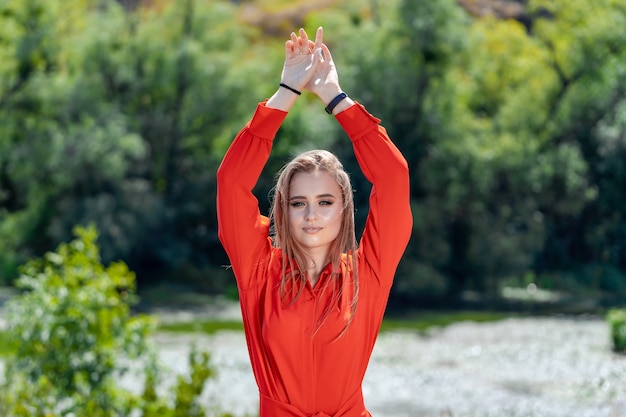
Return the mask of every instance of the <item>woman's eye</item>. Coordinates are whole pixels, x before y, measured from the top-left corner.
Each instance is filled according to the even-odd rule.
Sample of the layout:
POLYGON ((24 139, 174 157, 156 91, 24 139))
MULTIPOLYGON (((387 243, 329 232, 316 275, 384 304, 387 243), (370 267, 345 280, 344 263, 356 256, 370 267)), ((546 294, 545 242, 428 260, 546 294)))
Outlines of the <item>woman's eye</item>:
POLYGON ((289 204, 293 207, 300 207, 304 206, 304 203, 302 202, 294 201, 296 202, 292 202, 289 204))
POLYGON ((324 201, 320 201, 320 205, 324 206, 328 206, 333 204, 333 202, 332 201, 322 200, 324 201))

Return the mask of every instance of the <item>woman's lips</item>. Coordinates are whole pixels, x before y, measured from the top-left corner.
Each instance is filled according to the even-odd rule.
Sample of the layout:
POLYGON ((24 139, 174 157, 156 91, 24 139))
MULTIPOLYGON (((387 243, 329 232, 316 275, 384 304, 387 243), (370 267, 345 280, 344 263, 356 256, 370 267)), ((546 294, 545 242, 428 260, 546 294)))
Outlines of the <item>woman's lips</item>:
POLYGON ((320 227, 304 227, 303 230, 306 234, 307 233, 311 234, 319 232, 322 228, 320 227))

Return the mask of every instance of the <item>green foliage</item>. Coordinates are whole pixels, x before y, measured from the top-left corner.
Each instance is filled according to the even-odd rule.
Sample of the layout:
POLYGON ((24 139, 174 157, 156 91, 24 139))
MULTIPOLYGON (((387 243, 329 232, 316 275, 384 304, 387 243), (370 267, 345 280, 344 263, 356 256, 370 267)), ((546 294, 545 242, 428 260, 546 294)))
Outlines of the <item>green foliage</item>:
POLYGON ((624 105, 624 79, 623 64, 626 60, 626 53, 624 49, 626 12, 622 1, 603 0, 595 3, 593 8, 585 1, 563 2, 533 1, 530 6, 535 10, 543 9, 552 15, 550 19, 539 19, 534 27, 535 38, 550 55, 549 63, 555 82, 548 92, 550 100, 547 112, 549 118, 544 129, 553 147, 568 144, 575 149, 586 169, 580 172, 582 180, 588 183, 586 189, 579 190, 587 198, 581 211, 565 213, 544 205, 543 210, 547 215, 549 233, 546 238, 545 258, 552 260, 545 265, 553 269, 570 267, 580 259, 588 259, 591 253, 591 263, 605 263, 623 269, 624 263, 621 231, 624 226, 623 205, 615 204, 621 193, 615 187, 622 189, 625 183, 620 168, 623 163, 624 135, 617 137, 613 133, 623 125, 621 110, 624 105), (577 242, 573 244, 559 246, 558 242, 577 242))
POLYGON ((2 330, 0 330, 0 357, 4 357, 4 356, 8 355, 11 349, 9 337, 6 331, 2 330))
MULTIPOLYGON (((190 375, 186 377, 184 376, 178 376, 176 385, 171 389, 175 395, 174 406, 169 406, 168 401, 157 394, 158 375, 151 370, 146 373, 146 384, 141 399, 143 417, 205 417, 206 413, 201 406, 198 399, 202 393, 204 386, 206 380, 214 376, 214 372, 210 365, 210 358, 207 352, 198 352, 194 346, 189 355, 190 375)), ((221 414, 217 417, 229 417, 229 414, 221 414)))
POLYGON ((96 228, 75 228, 76 239, 39 259, 32 260, 24 266, 17 285, 24 293, 9 300, 7 337, 11 345, 10 354, 0 392, 0 414, 7 417, 62 416, 127 416, 139 411, 145 416, 205 416, 198 400, 206 380, 214 375, 207 353, 194 350, 190 353, 190 377, 180 376, 173 390, 174 401, 155 394, 157 386, 162 383, 156 361, 154 348, 149 342, 148 337, 155 324, 149 316, 131 315, 130 306, 136 302, 134 274, 121 261, 105 267, 101 263, 96 228), (119 388, 118 379, 130 373, 140 380, 145 380, 143 394, 139 395, 119 388), (141 363, 140 369, 133 369, 131 363, 141 363))
MULTIPOLYGON (((0 109, 0 144, 7 152, 0 152, 0 183, 2 191, 0 214, 0 243, 7 272, 33 254, 43 253, 70 236, 73 224, 60 234, 63 224, 58 213, 74 214, 70 202, 78 200, 86 206, 98 196, 95 190, 120 182, 128 171, 131 161, 141 156, 145 149, 138 135, 128 131, 125 118, 120 111, 105 104, 90 89, 77 89, 76 60, 80 58, 77 51, 84 43, 81 36, 85 26, 89 26, 91 5, 87 1, 71 5, 57 1, 36 1, 21 5, 15 2, 3 3, 3 23, 15 28, 13 42, 6 43, 6 53, 20 66, 28 66, 6 89, 0 109), (45 56, 45 63, 38 65, 21 63, 20 43, 29 48, 27 56, 45 56), (42 42, 31 42, 30 37, 40 38, 42 42)), ((101 12, 106 15, 105 22, 115 18, 114 8, 103 8, 101 12)), ((87 209, 98 208, 95 203, 87 209)))
POLYGON ((114 263, 104 269, 100 262, 95 229, 78 229, 77 233, 78 239, 70 244, 62 244, 56 252, 46 254, 43 258, 27 262, 15 286, 25 291, 17 300, 11 301, 8 308, 10 328, 17 344, 15 367, 33 381, 50 379, 62 397, 70 397, 75 393, 87 393, 91 390, 97 390, 116 372, 116 357, 120 351, 133 360, 146 353, 145 340, 151 325, 146 317, 130 317, 130 306, 134 301, 134 274, 122 263, 114 263))
MULTIPOLYGON (((234 134, 260 96, 258 85, 248 75, 252 61, 242 62, 236 53, 247 49, 246 37, 254 33, 251 29, 230 24, 235 17, 235 9, 227 3, 190 0, 128 15, 117 1, 80 2, 80 7, 56 0, 19 5, 13 2, 0 16, 1 25, 12 38, 0 47, 9 58, 0 68, 12 74, 20 64, 20 41, 32 49, 28 56, 44 56, 50 62, 35 66, 7 87, 0 108, 0 269, 8 282, 15 274, 15 268, 27 258, 44 252, 60 242, 68 240, 74 224, 96 223, 101 233, 99 242, 104 260, 124 259, 148 281, 161 278, 166 274, 181 275, 181 280, 202 274, 225 261, 215 232, 214 171, 225 144, 234 134), (45 34, 46 42, 30 42, 33 33, 45 34), (146 235, 155 245, 144 245, 146 235)), ((218 276, 215 281, 194 279, 193 283, 218 292, 224 284, 218 276)), ((247 51, 248 59, 255 51, 247 51)))
POLYGON ((607 319, 610 329, 610 335, 614 351, 624 353, 626 353, 626 310, 622 309, 611 309, 607 314, 607 319))
MULTIPOLYGON (((455 0, 411 1, 348 0, 309 8, 301 23, 311 33, 322 24, 345 90, 379 117, 408 160, 411 171, 411 201, 415 217, 413 237, 393 291, 409 296, 445 294, 454 297, 469 289, 498 294, 503 280, 528 274, 569 277, 581 285, 596 285, 591 271, 605 270, 598 292, 623 288, 626 268, 626 207, 623 203, 626 151, 626 9, 622 0, 533 0, 525 3, 527 21, 500 20, 492 16, 470 17, 455 0)), ((143 284, 166 279, 213 294, 232 290, 232 274, 221 266, 229 263, 216 237, 215 172, 222 154, 255 105, 275 91, 283 55, 281 45, 290 29, 280 36, 266 24, 245 24, 238 2, 192 0, 153 3, 130 12, 114 0, 36 0, 28 2, 0 2, 0 281, 11 282, 25 258, 39 256, 70 237, 74 224, 96 223, 103 260, 124 259, 143 284)), ((277 136, 274 151, 256 188, 260 196, 269 194, 275 172, 292 154, 313 146, 335 150, 353 176, 359 225, 364 224, 369 185, 360 174, 348 142, 333 119, 325 116, 317 99, 304 93, 277 136)), ((304 4, 286 1, 276 5, 257 1, 272 22, 281 20, 278 11, 304 4)), ((262 211, 267 211, 268 199, 259 198, 262 211)))
MULTIPOLYGON (((589 159, 596 152, 586 145, 588 138, 576 132, 582 118, 592 126, 599 122, 583 112, 566 114, 563 110, 587 106, 594 100, 602 109, 610 103, 596 94, 599 88, 613 98, 621 94, 615 92, 617 78, 612 66, 619 54, 615 46, 625 33, 621 28, 612 34, 599 35, 600 17, 613 8, 613 20, 623 18, 625 10, 618 10, 607 2, 603 10, 586 15, 587 5, 568 3, 553 9, 555 19, 536 19, 536 35, 515 21, 499 21, 491 17, 476 19, 466 30, 466 48, 459 50, 456 62, 442 68, 444 74, 432 81, 431 93, 424 98, 428 117, 446 121, 431 131, 435 134, 429 154, 418 166, 419 214, 431 217, 433 208, 438 207, 440 215, 425 227, 418 219, 414 236, 422 248, 409 248, 417 257, 423 259, 433 253, 428 243, 442 249, 437 256, 437 263, 427 262, 441 271, 450 282, 449 288, 452 295, 463 289, 476 289, 496 294, 505 276, 521 276, 530 271, 559 271, 563 273, 575 268, 593 240, 590 231, 615 230, 622 216, 614 217, 606 213, 604 217, 591 220, 589 216, 607 182, 595 180, 594 170, 599 166, 589 159), (572 78, 566 75, 561 57, 587 53, 572 78), (587 51, 585 47, 591 38, 606 43, 602 53, 587 51), (565 43, 562 56, 554 53, 551 36, 559 35, 565 43), (566 135, 556 129, 562 120, 568 128, 566 135), (608 217, 614 219, 610 226, 602 226, 608 217), (573 29, 582 23, 584 32, 573 29), (448 262, 441 262, 447 249, 448 262), (586 91, 584 100, 576 92, 586 91), (577 219, 583 224, 576 228, 577 219)), ((617 254, 617 243, 597 252, 617 254)), ((544 2, 535 2, 534 8, 541 9, 544 2)), ((623 211, 616 204, 609 211, 623 211)), ((594 108, 593 115, 603 114, 594 108)))

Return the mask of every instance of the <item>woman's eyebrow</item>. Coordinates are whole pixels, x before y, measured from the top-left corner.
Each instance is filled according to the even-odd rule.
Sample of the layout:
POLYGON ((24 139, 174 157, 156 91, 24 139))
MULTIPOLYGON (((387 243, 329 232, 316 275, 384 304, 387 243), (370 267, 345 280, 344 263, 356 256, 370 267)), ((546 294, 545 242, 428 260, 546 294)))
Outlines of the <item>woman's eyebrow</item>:
MULTIPOLYGON (((335 195, 334 195, 330 193, 323 193, 325 194, 320 194, 314 197, 318 198, 335 198, 335 195)), ((306 197, 304 196, 297 195, 289 198, 289 201, 294 200, 302 199, 306 199, 306 197)))

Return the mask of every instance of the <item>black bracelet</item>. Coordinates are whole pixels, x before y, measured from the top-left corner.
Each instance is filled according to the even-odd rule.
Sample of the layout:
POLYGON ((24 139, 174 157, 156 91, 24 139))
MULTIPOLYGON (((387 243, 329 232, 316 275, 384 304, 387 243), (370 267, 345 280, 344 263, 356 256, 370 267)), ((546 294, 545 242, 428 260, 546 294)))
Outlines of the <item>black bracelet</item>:
POLYGON ((330 102, 325 109, 325 110, 328 114, 332 114, 333 109, 344 99, 348 96, 345 92, 342 92, 339 94, 334 98, 330 102))
POLYGON ((298 95, 299 95, 303 94, 299 91, 281 82, 279 85, 281 87, 285 88, 298 95))

